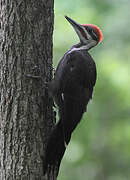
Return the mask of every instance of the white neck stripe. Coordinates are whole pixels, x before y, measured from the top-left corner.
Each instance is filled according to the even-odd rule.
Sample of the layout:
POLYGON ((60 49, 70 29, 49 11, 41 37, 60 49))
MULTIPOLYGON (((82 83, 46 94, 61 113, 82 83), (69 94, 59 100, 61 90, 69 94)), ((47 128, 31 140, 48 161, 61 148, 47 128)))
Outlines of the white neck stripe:
POLYGON ((89 50, 90 49, 97 44, 97 42, 93 40, 92 40, 90 41, 89 42, 89 43, 81 46, 79 47, 74 47, 71 49, 70 49, 69 53, 73 52, 74 51, 85 50, 89 50))

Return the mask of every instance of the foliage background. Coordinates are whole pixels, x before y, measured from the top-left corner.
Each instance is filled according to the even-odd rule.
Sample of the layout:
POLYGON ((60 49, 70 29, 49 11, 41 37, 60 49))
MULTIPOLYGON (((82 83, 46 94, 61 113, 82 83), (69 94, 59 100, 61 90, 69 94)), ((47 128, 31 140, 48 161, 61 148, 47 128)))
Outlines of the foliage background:
POLYGON ((58 180, 130 180, 130 103, 129 105, 130 97, 130 36, 130 1, 128 0, 65 0, 55 0, 55 19, 54 42, 54 66, 56 66, 63 54, 75 43, 77 43, 78 39, 70 24, 65 20, 64 15, 68 15, 73 19, 80 23, 90 23, 98 25, 102 29, 104 36, 104 41, 99 45, 91 50, 90 52, 94 59, 97 65, 98 77, 94 93, 93 101, 89 102, 88 111, 84 116, 81 122, 73 134, 71 141, 66 152, 62 163, 58 180))

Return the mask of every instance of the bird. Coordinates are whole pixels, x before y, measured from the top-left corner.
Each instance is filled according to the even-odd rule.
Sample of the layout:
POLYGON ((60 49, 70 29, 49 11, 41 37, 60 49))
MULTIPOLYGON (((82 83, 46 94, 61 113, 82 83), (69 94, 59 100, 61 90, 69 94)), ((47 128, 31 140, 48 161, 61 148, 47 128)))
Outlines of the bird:
POLYGON ((74 45, 67 51, 59 62, 58 66, 57 66, 53 80, 48 84, 48 88, 50 93, 54 100, 58 108, 59 114, 59 120, 52 130, 48 139, 45 154, 44 171, 47 171, 47 168, 50 167, 53 169, 57 169, 57 176, 59 170, 60 164, 65 152, 66 148, 69 143, 73 132, 82 118, 83 114, 87 111, 87 107, 88 103, 92 98, 94 88, 96 81, 97 73, 96 68, 96 64, 91 56, 88 51, 94 47, 98 44, 102 42, 103 38, 103 34, 99 27, 95 25, 91 24, 79 24, 74 20, 67 16, 65 16, 66 20, 68 21, 75 31, 79 38, 79 43, 74 45))

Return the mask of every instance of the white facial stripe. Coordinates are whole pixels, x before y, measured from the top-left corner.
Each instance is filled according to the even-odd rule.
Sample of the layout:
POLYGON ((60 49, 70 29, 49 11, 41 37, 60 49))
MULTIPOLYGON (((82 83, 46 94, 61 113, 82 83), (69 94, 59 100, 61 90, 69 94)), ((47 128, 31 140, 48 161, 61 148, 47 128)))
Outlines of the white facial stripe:
POLYGON ((84 49, 88 50, 92 47, 96 45, 98 43, 94 40, 90 40, 90 42, 88 39, 88 43, 85 45, 80 47, 79 50, 84 49))
POLYGON ((82 27, 87 37, 87 39, 81 34, 80 30, 76 29, 76 31, 81 41, 85 43, 89 40, 93 41, 92 40, 92 37, 91 36, 85 28, 86 27, 82 27))
POLYGON ((78 35, 81 42, 82 40, 83 44, 82 46, 77 48, 77 47, 72 48, 69 52, 69 53, 76 50, 88 50, 95 46, 97 43, 94 39, 93 41, 93 39, 86 29, 86 28, 82 26, 82 28, 87 37, 86 39, 82 34, 79 29, 75 28, 74 29, 78 35))
POLYGON ((82 40, 84 43, 86 40, 84 36, 83 38, 83 36, 79 30, 77 28, 76 31, 81 41, 82 40))
POLYGON ((92 32, 96 38, 98 38, 96 33, 92 30, 92 32))
POLYGON ((72 51, 84 50, 88 50, 92 47, 96 45, 98 43, 94 40, 89 40, 91 41, 87 40, 89 41, 86 40, 86 42, 89 42, 84 45, 78 48, 75 47, 70 50, 69 53, 74 52, 72 51))
POLYGON ((84 26, 83 28, 84 30, 87 35, 88 40, 91 40, 92 38, 84 26))

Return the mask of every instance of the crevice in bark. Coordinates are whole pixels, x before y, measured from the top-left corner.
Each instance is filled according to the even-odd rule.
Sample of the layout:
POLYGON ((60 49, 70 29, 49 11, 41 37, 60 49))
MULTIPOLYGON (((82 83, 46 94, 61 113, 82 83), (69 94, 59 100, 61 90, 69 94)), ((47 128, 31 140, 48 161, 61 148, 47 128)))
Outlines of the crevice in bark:
POLYGON ((18 1, 20 0, 1 0, 1 14, 0 12, 1 25, 0 69, 0 90, 1 96, 0 109, 1 131, 1 179, 4 180, 43 180, 47 178, 43 174, 43 160, 46 141, 54 122, 53 101, 48 97, 48 93, 44 86, 44 81, 50 81, 52 77, 52 44, 53 22, 53 0, 41 0, 37 1, 33 0, 30 1, 26 0, 18 1), (29 74, 42 77, 39 79, 34 79, 25 77, 29 74))

